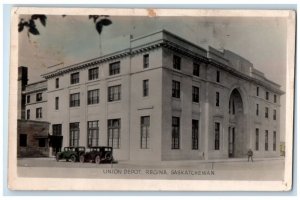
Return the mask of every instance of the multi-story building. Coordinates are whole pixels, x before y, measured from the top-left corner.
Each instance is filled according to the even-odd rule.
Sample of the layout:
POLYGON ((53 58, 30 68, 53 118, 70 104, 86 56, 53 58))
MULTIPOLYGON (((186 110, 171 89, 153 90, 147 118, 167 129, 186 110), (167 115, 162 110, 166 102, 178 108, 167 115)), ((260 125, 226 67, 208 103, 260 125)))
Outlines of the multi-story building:
POLYGON ((116 45, 112 41, 111 45, 117 48, 101 57, 65 67, 51 67, 48 72, 42 75, 46 79, 47 87, 47 114, 46 121, 50 122, 50 135, 63 135, 63 146, 112 146, 114 150, 114 157, 119 160, 145 160, 214 159, 246 156, 248 149, 252 149, 256 157, 279 156, 279 120, 280 96, 282 92, 279 85, 269 80, 246 59, 228 50, 219 51, 211 47, 207 50, 196 45, 167 31, 163 30, 136 38, 127 37, 126 40, 116 45))

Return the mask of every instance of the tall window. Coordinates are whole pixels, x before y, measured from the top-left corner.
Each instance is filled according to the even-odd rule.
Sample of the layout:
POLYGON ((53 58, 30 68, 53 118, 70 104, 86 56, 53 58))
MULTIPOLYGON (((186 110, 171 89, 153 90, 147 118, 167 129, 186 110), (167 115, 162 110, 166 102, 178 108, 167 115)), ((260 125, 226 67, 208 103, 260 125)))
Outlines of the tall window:
POLYGON ((19 143, 20 147, 27 147, 27 134, 20 134, 19 137, 19 143))
POLYGON ((219 92, 216 92, 216 105, 218 108, 220 104, 219 103, 219 96, 220 96, 219 92))
POLYGON ((235 115, 235 103, 233 98, 232 101, 232 114, 235 115))
POLYGON ((108 121, 108 146, 115 148, 115 149, 119 149, 120 147, 120 137, 121 119, 111 119, 109 120, 108 121))
POLYGON ((70 94, 70 107, 76 107, 80 106, 80 93, 73 93, 75 94, 70 94))
POLYGON ((268 107, 265 107, 265 118, 268 118, 268 115, 269 111, 268 113, 268 107))
POLYGON ((94 89, 96 90, 92 90, 88 91, 88 105, 94 104, 98 104, 99 102, 99 89, 94 89))
POLYGON ((30 103, 30 95, 27 95, 27 99, 26 102, 29 103, 30 103))
POLYGON ((269 93, 270 92, 266 91, 266 100, 269 100, 269 93))
POLYGON ((273 131, 273 151, 276 151, 276 131, 273 131))
POLYGON ((199 101, 199 87, 193 86, 192 89, 192 98, 193 102, 194 102, 198 103, 199 101))
POLYGON ((55 110, 58 110, 59 108, 59 97, 55 97, 55 110))
POLYGON ((143 68, 148 68, 149 66, 149 54, 145 54, 143 57, 143 68))
POLYGON ((216 82, 220 82, 220 71, 217 70, 216 73, 216 82))
POLYGON ((174 55, 173 56, 173 68, 179 70, 181 69, 181 57, 174 55))
POLYGON ((256 96, 259 96, 259 87, 257 87, 256 90, 256 96))
POLYGON ((30 118, 30 109, 28 109, 27 112, 27 120, 31 119, 30 118))
POLYGON ((276 110, 274 108, 273 113, 273 120, 276 120, 276 110))
POLYGON ((36 96, 36 101, 42 101, 42 93, 37 93, 36 96))
POLYGON ((255 137, 255 150, 258 151, 259 149, 259 130, 260 129, 256 128, 255 137))
POLYGON ((259 104, 256 104, 256 115, 259 116, 259 104))
POLYGON ((62 125, 60 124, 53 124, 52 127, 53 135, 57 136, 61 136, 62 134, 62 125))
POLYGON ((173 80, 172 83, 172 97, 176 98, 180 98, 180 82, 176 81, 173 80))
POLYGON ((59 78, 56 78, 55 81, 55 88, 59 88, 59 78))
POLYGON ((120 73, 120 61, 119 61, 117 62, 116 62, 109 64, 109 75, 115 75, 120 73))
POLYGON ((108 100, 109 102, 121 100, 121 85, 116 85, 118 86, 112 86, 108 87, 108 100))
POLYGON ((149 80, 147 79, 148 80, 143 80, 143 96, 145 97, 149 95, 149 80))
POLYGON ((197 120, 192 120, 192 148, 193 150, 197 150, 199 147, 199 121, 197 120))
POLYGON ((99 69, 97 66, 96 68, 92 68, 88 70, 88 74, 89 80, 93 80, 98 79, 98 75, 99 69))
POLYGON ((98 146, 99 132, 99 125, 98 121, 88 121, 88 147, 98 146))
POLYGON ((36 108, 36 116, 37 120, 38 118, 42 118, 42 108, 36 108))
POLYGON ((75 122, 77 123, 70 123, 70 131, 69 142, 69 146, 79 146, 79 134, 80 136, 79 122, 75 122))
POLYGON ((220 148, 220 124, 219 122, 215 122, 215 133, 214 144, 214 148, 215 150, 219 150, 220 148))
POLYGON ((265 151, 268 151, 268 130, 265 130, 265 151))
POLYGON ((172 117, 172 147, 170 148, 175 149, 179 149, 180 147, 180 118, 178 117, 172 117))
POLYGON ((200 76, 200 65, 197 63, 193 63, 193 75, 196 76, 200 76))
POLYGON ((73 84, 79 83, 79 72, 77 72, 72 74, 71 73, 70 79, 70 83, 73 84))
POLYGON ((141 149, 148 149, 149 147, 149 140, 150 136, 149 134, 150 120, 150 116, 142 116, 141 119, 141 141, 140 145, 141 149))
POLYGON ((278 95, 274 94, 274 103, 277 103, 277 96, 278 95))

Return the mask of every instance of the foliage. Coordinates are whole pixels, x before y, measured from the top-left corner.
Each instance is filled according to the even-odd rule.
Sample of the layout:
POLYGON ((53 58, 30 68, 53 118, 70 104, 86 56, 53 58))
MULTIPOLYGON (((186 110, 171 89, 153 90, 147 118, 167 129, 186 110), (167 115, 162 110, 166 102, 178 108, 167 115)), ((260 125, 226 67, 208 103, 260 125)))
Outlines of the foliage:
POLYGON ((104 26, 108 26, 112 24, 112 21, 106 17, 110 17, 107 15, 89 15, 89 19, 93 19, 93 21, 95 24, 96 29, 99 35, 101 34, 103 27, 104 26))

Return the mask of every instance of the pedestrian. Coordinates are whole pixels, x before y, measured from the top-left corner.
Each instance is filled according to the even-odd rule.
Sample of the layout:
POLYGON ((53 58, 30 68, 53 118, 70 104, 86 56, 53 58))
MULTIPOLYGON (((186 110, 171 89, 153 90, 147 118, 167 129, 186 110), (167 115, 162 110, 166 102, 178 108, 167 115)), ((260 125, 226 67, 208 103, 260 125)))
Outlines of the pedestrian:
POLYGON ((247 153, 248 157, 248 163, 250 159, 251 158, 252 163, 253 161, 253 152, 250 148, 247 153))

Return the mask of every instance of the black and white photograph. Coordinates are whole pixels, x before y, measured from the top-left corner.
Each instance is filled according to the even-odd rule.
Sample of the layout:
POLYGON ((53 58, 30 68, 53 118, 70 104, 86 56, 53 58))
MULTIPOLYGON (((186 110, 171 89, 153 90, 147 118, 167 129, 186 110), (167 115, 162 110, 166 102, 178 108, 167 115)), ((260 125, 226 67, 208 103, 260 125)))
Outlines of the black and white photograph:
POLYGON ((9 138, 9 188, 15 190, 100 190, 201 191, 205 190, 240 191, 289 191, 292 186, 292 170, 295 35, 295 12, 287 10, 268 11, 242 10, 163 10, 158 9, 26 8, 14 7, 11 13, 11 38, 9 138))

